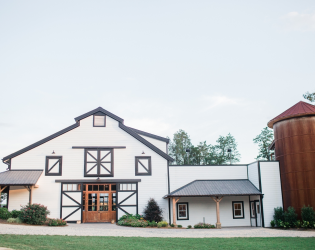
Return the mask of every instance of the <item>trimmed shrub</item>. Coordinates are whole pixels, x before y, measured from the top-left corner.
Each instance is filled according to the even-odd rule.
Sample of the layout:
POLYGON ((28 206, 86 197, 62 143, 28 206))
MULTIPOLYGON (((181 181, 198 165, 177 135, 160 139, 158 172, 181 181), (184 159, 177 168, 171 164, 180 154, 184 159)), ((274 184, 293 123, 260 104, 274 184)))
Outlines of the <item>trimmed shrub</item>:
POLYGON ((273 219, 270 223, 272 228, 276 227, 275 226, 275 221, 273 219))
POLYGON ((288 207, 287 211, 284 214, 284 219, 286 227, 294 227, 297 220, 297 216, 298 216, 296 213, 294 208, 292 207, 288 207))
POLYGON ((20 218, 10 218, 6 221, 9 223, 14 223, 21 224, 22 222, 20 218))
POLYGON ((303 206, 301 210, 301 216, 303 221, 307 221, 313 226, 315 222, 315 210, 314 212, 313 207, 307 206, 308 207, 304 206, 303 206))
POLYGON ((48 226, 65 226, 67 223, 65 220, 59 219, 49 219, 48 224, 48 226))
POLYGON ((193 228, 198 229, 206 229, 215 228, 215 226, 207 223, 199 223, 193 226, 195 227, 193 228))
POLYGON ((153 227, 157 227, 157 222, 153 221, 152 222, 148 222, 148 226, 153 227))
POLYGON ((145 227, 149 225, 149 221, 148 223, 141 215, 137 214, 136 215, 128 214, 129 215, 124 215, 121 217, 119 219, 117 223, 119 225, 124 226, 141 227, 145 227))
POLYGON ((18 218, 20 216, 21 212, 22 211, 16 210, 12 210, 11 213, 11 217, 14 218, 18 218))
POLYGON ((162 220, 162 210, 157 203, 153 198, 150 198, 144 210, 144 218, 149 221, 161 222, 162 220))
POLYGON ((8 210, 7 208, 0 208, 0 219, 6 220, 10 218, 11 218, 11 214, 8 210))
POLYGON ((168 225, 169 224, 165 221, 160 221, 162 222, 158 222, 158 226, 159 228, 162 227, 167 227, 168 225))
POLYGON ((277 227, 280 227, 279 222, 280 221, 282 221, 283 223, 284 219, 284 212, 282 207, 276 207, 278 208, 274 208, 274 216, 273 216, 275 223, 277 227))
POLYGON ((178 228, 182 228, 182 225, 177 225, 178 228))
POLYGON ((175 227, 175 225, 173 224, 169 225, 172 227, 175 227))
POLYGON ((190 225, 189 224, 187 228, 190 229, 193 227, 190 225))
POLYGON ((44 205, 37 204, 33 204, 29 205, 29 204, 23 207, 22 207, 20 216, 19 218, 24 222, 28 224, 41 225, 42 225, 46 222, 47 218, 47 215, 50 214, 50 213, 44 205))

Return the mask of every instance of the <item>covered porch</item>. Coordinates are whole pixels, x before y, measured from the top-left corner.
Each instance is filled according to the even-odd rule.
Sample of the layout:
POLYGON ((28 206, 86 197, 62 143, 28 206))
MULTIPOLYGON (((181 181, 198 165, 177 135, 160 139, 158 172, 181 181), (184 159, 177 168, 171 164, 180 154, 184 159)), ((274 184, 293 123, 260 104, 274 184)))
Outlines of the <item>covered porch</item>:
POLYGON ((263 212, 261 208, 261 202, 263 195, 250 181, 245 179, 246 180, 196 180, 164 196, 165 199, 169 199, 170 205, 170 220, 174 225, 193 226, 199 223, 208 223, 216 226, 216 228, 239 226, 262 226, 262 220, 263 212))
POLYGON ((32 201, 33 189, 38 187, 37 183, 43 171, 44 170, 11 170, 4 172, 0 173, 0 197, 2 192, 7 192, 7 207, 9 210, 9 190, 16 189, 22 189, 27 190, 29 194, 28 197, 28 203, 32 205, 32 201))

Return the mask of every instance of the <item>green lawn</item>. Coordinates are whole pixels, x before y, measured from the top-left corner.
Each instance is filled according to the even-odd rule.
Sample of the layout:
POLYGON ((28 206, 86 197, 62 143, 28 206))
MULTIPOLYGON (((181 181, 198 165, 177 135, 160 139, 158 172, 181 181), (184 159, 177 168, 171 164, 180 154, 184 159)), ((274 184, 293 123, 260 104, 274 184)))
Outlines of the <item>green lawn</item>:
POLYGON ((99 249, 180 249, 242 249, 283 249, 287 250, 292 249, 315 249, 315 238, 151 238, 129 237, 92 237, 84 236, 80 237, 74 236, 47 236, 25 235, 0 235, 0 246, 16 249, 75 249, 77 250, 82 249, 86 250, 99 249))

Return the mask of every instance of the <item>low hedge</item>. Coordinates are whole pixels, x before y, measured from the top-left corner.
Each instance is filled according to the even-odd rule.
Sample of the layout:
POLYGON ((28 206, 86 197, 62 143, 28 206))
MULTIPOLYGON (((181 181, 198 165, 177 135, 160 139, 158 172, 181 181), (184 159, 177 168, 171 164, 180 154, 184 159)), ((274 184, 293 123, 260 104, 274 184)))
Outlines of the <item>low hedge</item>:
POLYGON ((12 217, 11 213, 9 212, 7 208, 0 208, 0 219, 6 220, 12 217))
POLYGON ((61 219, 49 219, 48 222, 48 226, 65 226, 67 223, 65 220, 61 219))
POLYGON ((206 229, 215 228, 215 226, 207 223, 199 223, 193 226, 195 227, 193 228, 198 229, 206 229))
POLYGON ((42 225, 46 222, 47 218, 47 215, 50 214, 50 213, 44 205, 38 204, 29 204, 21 208, 21 213, 19 216, 20 219, 24 222, 28 224, 38 225, 42 225))

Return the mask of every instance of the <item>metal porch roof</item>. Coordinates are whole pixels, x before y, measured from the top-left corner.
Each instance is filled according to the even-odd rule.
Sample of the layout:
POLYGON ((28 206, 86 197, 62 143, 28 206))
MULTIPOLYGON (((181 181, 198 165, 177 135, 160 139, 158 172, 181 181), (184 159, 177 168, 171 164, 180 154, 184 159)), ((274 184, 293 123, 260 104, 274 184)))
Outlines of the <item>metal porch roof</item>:
POLYGON ((172 192, 163 198, 172 197, 192 197, 213 196, 235 196, 256 195, 260 195, 262 194, 247 178, 242 180, 196 180, 172 192))
POLYGON ((43 171, 44 170, 11 170, 4 172, 0 173, 0 184, 1 186, 20 185, 35 185, 40 177, 43 171))

